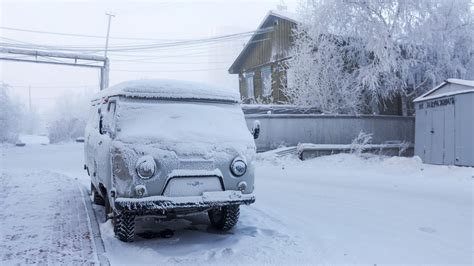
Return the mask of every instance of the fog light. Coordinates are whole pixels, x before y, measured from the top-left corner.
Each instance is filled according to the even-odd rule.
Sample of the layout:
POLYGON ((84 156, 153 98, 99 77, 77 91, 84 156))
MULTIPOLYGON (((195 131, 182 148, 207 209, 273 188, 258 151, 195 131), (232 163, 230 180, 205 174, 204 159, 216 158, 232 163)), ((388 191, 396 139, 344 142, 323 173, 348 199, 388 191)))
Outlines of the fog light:
POLYGON ((238 187, 238 191, 239 189, 242 193, 243 192, 247 189, 247 183, 244 181, 243 181, 239 183, 237 187, 238 187))
POLYGON ((141 198, 142 196, 143 198, 146 194, 146 187, 143 185, 137 185, 135 188, 136 195, 141 198))

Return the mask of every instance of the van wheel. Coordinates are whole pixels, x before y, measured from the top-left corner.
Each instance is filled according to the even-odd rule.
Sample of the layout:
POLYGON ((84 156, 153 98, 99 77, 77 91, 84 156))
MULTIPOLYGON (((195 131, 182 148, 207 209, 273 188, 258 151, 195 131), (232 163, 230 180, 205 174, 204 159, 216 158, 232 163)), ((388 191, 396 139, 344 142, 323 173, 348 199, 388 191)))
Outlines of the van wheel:
POLYGON ((240 210, 240 205, 230 205, 208 211, 208 215, 212 226, 217 229, 223 231, 228 231, 234 227, 237 223, 239 218, 240 210))
POLYGON ((104 198, 100 195, 94 185, 91 182, 91 195, 93 203, 97 205, 104 206, 105 204, 104 198))
POLYGON ((132 242, 134 241, 135 233, 135 215, 134 215, 127 213, 119 213, 121 214, 114 213, 114 229, 115 237, 117 237, 120 241, 127 242, 132 242))

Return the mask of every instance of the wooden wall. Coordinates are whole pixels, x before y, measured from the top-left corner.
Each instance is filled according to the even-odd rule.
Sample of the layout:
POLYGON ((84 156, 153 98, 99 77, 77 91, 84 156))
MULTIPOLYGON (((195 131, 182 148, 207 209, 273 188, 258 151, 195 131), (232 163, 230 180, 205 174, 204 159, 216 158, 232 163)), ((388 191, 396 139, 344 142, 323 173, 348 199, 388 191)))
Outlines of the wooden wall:
POLYGON ((280 89, 284 85, 281 80, 285 80, 286 71, 280 66, 280 62, 288 57, 291 46, 293 40, 292 35, 292 30, 296 25, 294 22, 275 17, 266 22, 262 28, 273 27, 273 31, 260 35, 253 40, 257 42, 250 45, 246 54, 241 63, 239 77, 240 91, 243 99, 248 98, 244 75, 242 74, 252 72, 254 73, 254 98, 258 98, 262 96, 262 92, 261 69, 270 66, 272 70, 272 95, 273 99, 272 103, 278 103, 285 102, 286 100, 280 89))

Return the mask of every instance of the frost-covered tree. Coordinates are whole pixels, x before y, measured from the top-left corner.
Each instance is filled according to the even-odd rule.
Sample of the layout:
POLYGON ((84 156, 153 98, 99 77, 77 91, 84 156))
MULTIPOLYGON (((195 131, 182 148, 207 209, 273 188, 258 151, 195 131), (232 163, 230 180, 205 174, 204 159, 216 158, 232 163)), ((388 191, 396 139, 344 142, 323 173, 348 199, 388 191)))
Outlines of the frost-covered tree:
POLYGON ((48 128, 48 135, 51 143, 54 143, 72 140, 79 137, 83 137, 87 119, 90 103, 90 98, 88 94, 83 94, 67 93, 58 98, 55 103, 52 113, 48 128))
POLYGON ((8 142, 13 143, 17 141, 21 128, 20 122, 22 114, 21 109, 19 104, 13 100, 10 94, 8 85, 4 83, 0 83, 0 142, 8 142))
POLYGON ((405 100, 411 96, 417 95, 447 78, 460 78, 473 79, 473 53, 474 22, 471 0, 382 0, 311 0, 300 3, 299 13, 301 22, 294 33, 295 41, 291 53, 293 58, 287 64, 288 69, 287 86, 283 91, 294 104, 315 106, 327 113, 354 113, 371 106, 375 106, 383 99, 390 99, 399 94, 405 100))

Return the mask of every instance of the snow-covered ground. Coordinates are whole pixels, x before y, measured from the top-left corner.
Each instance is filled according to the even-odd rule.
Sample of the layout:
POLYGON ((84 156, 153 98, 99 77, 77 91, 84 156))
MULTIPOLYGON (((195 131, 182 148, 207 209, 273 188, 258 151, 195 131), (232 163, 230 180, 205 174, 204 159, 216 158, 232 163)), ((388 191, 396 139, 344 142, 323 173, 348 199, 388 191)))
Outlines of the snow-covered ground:
MULTIPOLYGON (((111 225, 103 222, 103 211, 98 205, 93 208, 99 220, 101 236, 105 245, 105 255, 112 264, 127 263, 180 264, 257 264, 334 263, 457 264, 473 265, 474 251, 473 206, 474 168, 425 165, 415 158, 393 158, 377 157, 363 158, 345 154, 319 158, 302 162, 292 157, 277 158, 274 153, 260 154, 256 169, 256 189, 257 201, 254 205, 242 207, 240 221, 232 232, 223 234, 210 229, 205 214, 188 219, 158 224, 154 219, 140 219, 138 226, 139 237, 135 243, 123 243, 114 238, 111 225), (168 239, 156 237, 162 229, 175 229, 174 237, 168 239)), ((87 212, 83 209, 70 210, 68 206, 85 207, 78 197, 79 185, 88 187, 89 181, 83 170, 83 144, 73 143, 54 145, 40 145, 37 141, 24 147, 1 146, 0 171, 0 265, 21 262, 59 263, 93 263, 97 261, 97 255, 89 236, 95 234, 87 223, 87 212), (68 221, 73 216, 75 223, 68 221)), ((90 198, 83 196, 88 205, 90 198)))

